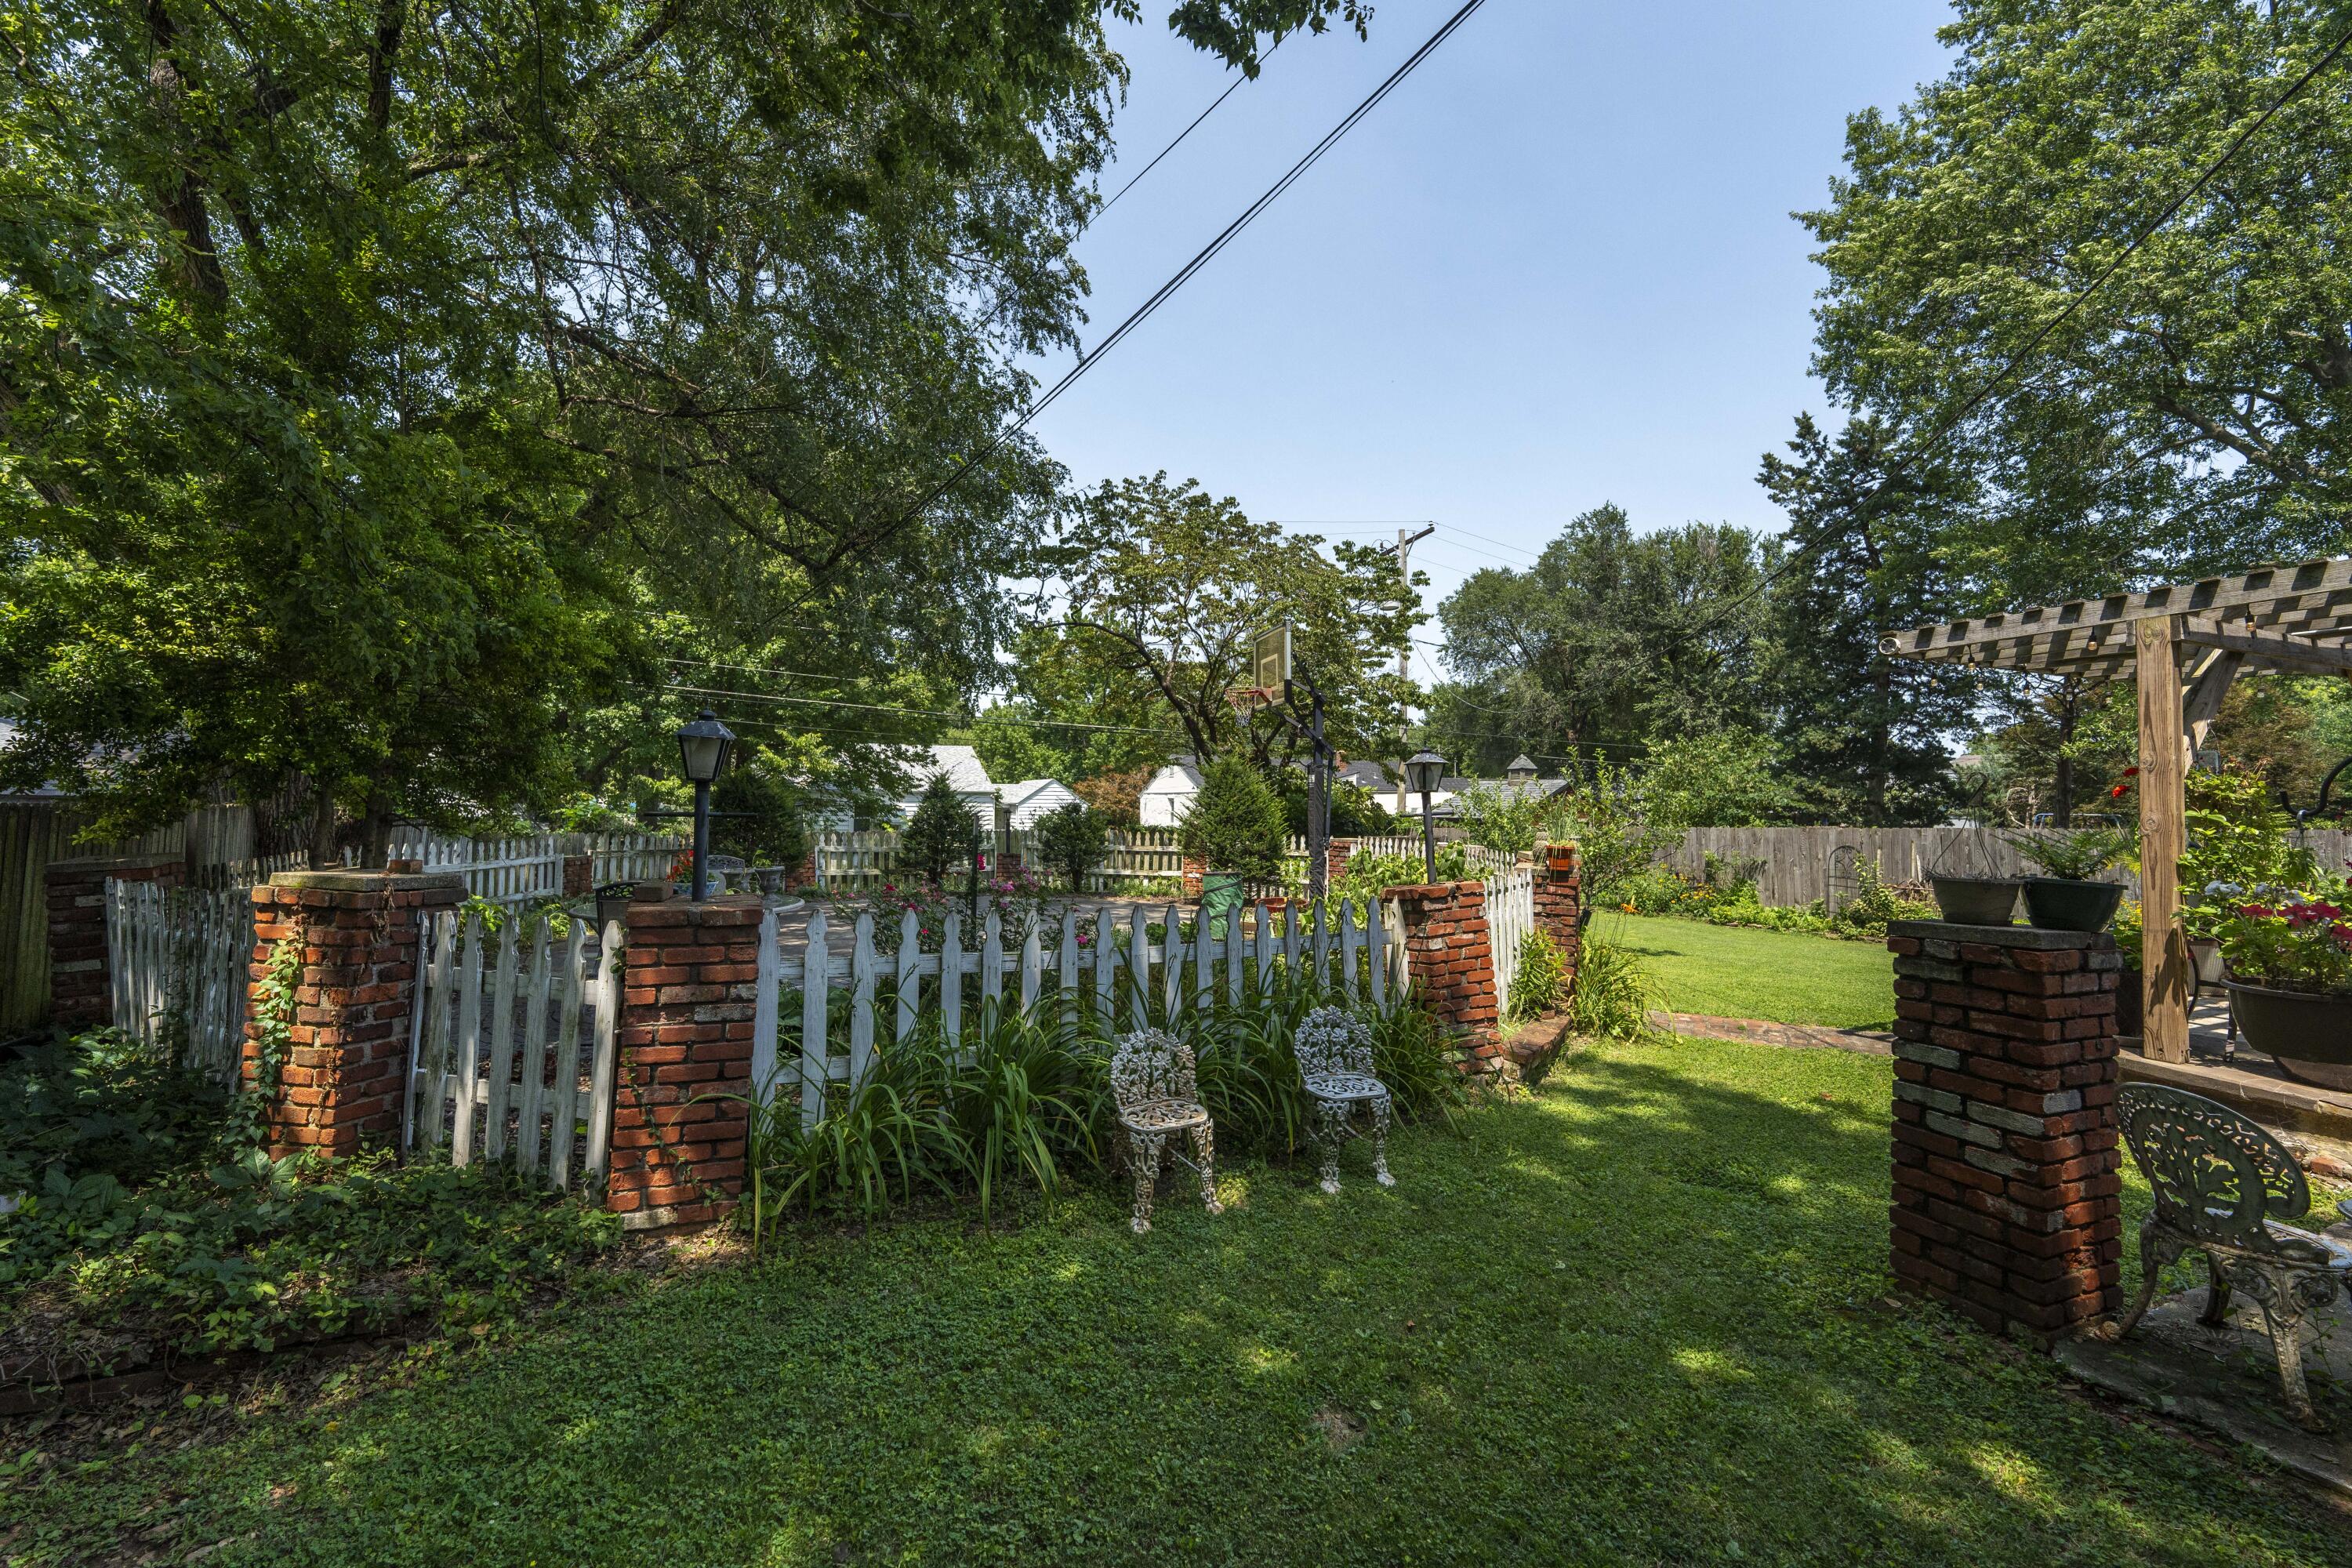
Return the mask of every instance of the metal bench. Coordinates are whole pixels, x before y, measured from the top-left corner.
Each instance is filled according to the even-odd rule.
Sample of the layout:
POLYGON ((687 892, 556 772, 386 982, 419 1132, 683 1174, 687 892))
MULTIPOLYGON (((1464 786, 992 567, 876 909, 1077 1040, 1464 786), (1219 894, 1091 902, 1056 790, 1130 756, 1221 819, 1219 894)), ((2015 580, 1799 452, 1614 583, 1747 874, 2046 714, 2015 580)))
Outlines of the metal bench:
POLYGON ((1377 1181, 1385 1187, 1396 1184, 1385 1159, 1385 1141, 1392 1114, 1391 1091, 1372 1074, 1372 1039, 1369 1028, 1352 1014, 1333 1005, 1310 1010, 1294 1035, 1294 1049, 1307 1092, 1315 1107, 1315 1136, 1321 1156, 1320 1186, 1327 1194, 1339 1192, 1339 1149, 1355 1132, 1354 1113, 1360 1106, 1368 1111, 1374 1142, 1374 1169, 1377 1181))
POLYGON ((2216 1329, 2225 1322, 2232 1291, 2242 1291, 2259 1305, 2271 1337, 2286 1405, 2297 1422, 2315 1432, 2327 1428, 2308 1397, 2296 1330, 2304 1316, 2326 1305, 2337 1289, 2352 1289, 2352 1250, 2330 1238, 2282 1223, 2307 1215, 2311 1193, 2294 1157, 2260 1125, 2224 1105, 2176 1088, 2133 1083, 2120 1089, 2116 1102, 2124 1138, 2155 1195, 2155 1212, 2140 1229, 2143 1279, 2137 1298, 2121 1319, 2094 1331, 2102 1340, 2117 1340, 2134 1329, 2151 1304, 2162 1268, 2193 1250, 2204 1254, 2210 1281, 2202 1324, 2216 1329))
POLYGON ((1206 1108, 1199 1102, 1194 1056, 1189 1047, 1164 1031, 1148 1027, 1120 1037, 1110 1059, 1108 1074, 1118 1122, 1125 1134, 1136 1184, 1132 1227, 1139 1236, 1150 1230, 1158 1170, 1173 1140, 1189 1133, 1198 1161, 1174 1157, 1198 1171, 1204 1206, 1212 1215, 1223 1213, 1214 1184, 1213 1124, 1206 1108))

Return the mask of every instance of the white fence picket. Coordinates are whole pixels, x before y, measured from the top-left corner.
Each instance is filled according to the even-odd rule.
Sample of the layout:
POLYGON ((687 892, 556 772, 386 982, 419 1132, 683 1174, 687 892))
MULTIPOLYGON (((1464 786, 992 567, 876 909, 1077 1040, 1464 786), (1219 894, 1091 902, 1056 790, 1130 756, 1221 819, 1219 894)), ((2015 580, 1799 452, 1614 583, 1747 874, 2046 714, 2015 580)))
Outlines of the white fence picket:
POLYGON ((166 888, 152 881, 109 880, 105 886, 111 1022, 151 1049, 176 1044, 181 1065, 226 1085, 237 1075, 243 1051, 249 967, 255 944, 251 895, 244 889, 166 888))

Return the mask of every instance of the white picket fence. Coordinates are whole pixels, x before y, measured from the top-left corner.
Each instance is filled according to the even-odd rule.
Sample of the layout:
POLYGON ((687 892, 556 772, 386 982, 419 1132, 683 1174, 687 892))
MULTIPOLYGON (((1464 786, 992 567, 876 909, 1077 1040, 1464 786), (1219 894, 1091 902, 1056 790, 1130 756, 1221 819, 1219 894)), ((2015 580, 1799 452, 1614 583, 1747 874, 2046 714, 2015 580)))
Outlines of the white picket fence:
POLYGON ((923 952, 913 911, 901 915, 893 951, 878 950, 874 912, 856 916, 849 952, 830 952, 827 917, 821 908, 809 917, 804 944, 784 945, 776 910, 768 910, 760 928, 751 1074, 751 1091, 762 1104, 780 1098, 797 1104, 804 1127, 820 1120, 829 1087, 863 1084, 884 1041, 907 1041, 933 1016, 950 1051, 956 1049, 966 1021, 967 997, 1027 1008, 1045 1003, 1135 1026, 1223 1001, 1237 1006, 1265 993, 1279 963, 1285 975, 1315 974, 1343 994, 1382 1005, 1404 985, 1402 942, 1391 909, 1365 922, 1342 902, 1328 918, 1319 907, 1292 919, 1271 917, 1264 906, 1240 918, 1198 921, 1187 939, 1177 906, 1154 913, 1139 905, 1085 917, 1065 910, 1052 932, 1031 929, 1018 945, 1008 949, 994 912, 986 917, 977 948, 966 949, 959 914, 946 916, 940 952, 923 952), (798 1009, 798 1051, 783 1054, 785 1009, 798 1009), (830 1003, 837 991, 848 992, 845 1028, 836 1038, 830 1003), (887 979, 893 994, 887 1002, 877 995, 887 979))
MULTIPOLYGON (((818 885, 835 896, 856 896, 876 890, 898 879, 898 834, 889 828, 852 832, 826 831, 813 836, 812 858, 818 885)), ((1139 884, 1174 882, 1183 875, 1183 855, 1174 829, 1111 830, 1106 858, 1090 876, 1088 891, 1117 893, 1139 884)), ((1057 874, 1040 851, 1037 836, 1027 828, 1011 832, 1010 854, 1030 868, 1050 879, 1057 874)), ((1394 836, 1357 839, 1358 853, 1422 854, 1420 839, 1394 836)), ((1307 839, 1294 835, 1286 841, 1285 868, 1295 884, 1303 885, 1307 879, 1309 856, 1307 839)), ((984 834, 984 853, 996 854, 996 837, 984 834)))
POLYGON ((1523 943, 1536 924, 1533 897, 1534 872, 1530 867, 1518 867, 1489 877, 1486 881, 1485 900, 1498 1010, 1507 1005, 1519 963, 1523 943))
POLYGON ((493 932, 478 915, 442 911, 425 919, 421 997, 413 1016, 404 1143, 413 1151, 446 1152, 455 1165, 505 1159, 558 1189, 602 1179, 607 1165, 614 1087, 619 984, 614 964, 622 927, 614 921, 597 938, 585 920, 572 919, 559 931, 553 921, 509 915, 493 932))
POLYGON ((109 977, 113 1024, 143 1045, 160 1049, 179 1036, 179 1063, 226 1085, 235 1080, 242 1055, 249 965, 255 943, 252 905, 247 889, 167 889, 152 881, 109 880, 106 885, 109 977))
POLYGON ((666 879, 688 842, 683 837, 673 834, 633 833, 608 833, 584 836, 585 845, 570 852, 592 856, 592 885, 666 879))
POLYGON ((447 838, 416 828, 397 828, 390 837, 387 858, 420 862, 425 873, 456 873, 464 878, 469 895, 502 903, 523 903, 561 897, 567 836, 553 833, 487 838, 447 838))

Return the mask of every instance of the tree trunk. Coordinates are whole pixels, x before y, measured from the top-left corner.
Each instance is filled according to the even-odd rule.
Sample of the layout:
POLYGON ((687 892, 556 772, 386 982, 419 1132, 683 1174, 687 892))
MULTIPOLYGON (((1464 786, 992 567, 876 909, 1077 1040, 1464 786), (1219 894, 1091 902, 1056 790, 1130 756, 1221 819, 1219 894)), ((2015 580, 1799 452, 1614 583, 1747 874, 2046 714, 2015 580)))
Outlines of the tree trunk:
POLYGON ((313 811, 310 838, 310 860, 313 870, 333 868, 341 862, 336 833, 337 818, 334 794, 331 784, 322 779, 314 784, 313 811))

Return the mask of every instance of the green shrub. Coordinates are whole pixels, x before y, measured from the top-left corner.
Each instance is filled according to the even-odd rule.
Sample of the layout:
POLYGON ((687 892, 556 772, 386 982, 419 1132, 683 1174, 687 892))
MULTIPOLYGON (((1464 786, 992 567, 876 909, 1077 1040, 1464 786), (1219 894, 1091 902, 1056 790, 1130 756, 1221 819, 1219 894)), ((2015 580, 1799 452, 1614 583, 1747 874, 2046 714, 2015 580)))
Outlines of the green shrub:
POLYGON ((1517 1023, 1555 1013, 1566 997, 1567 977, 1564 958, 1558 945, 1541 930, 1530 930, 1523 939, 1517 966, 1504 1009, 1505 1023, 1517 1023))
POLYGON ((1595 1038, 1634 1041, 1658 1034, 1649 1014, 1665 1009, 1666 1000, 1655 975, 1635 953, 1612 941, 1588 931, 1581 944, 1577 975, 1569 1007, 1570 1029, 1576 1034, 1595 1038))
POLYGON ((1235 873, 1252 880, 1276 880, 1282 875, 1287 825, 1280 800, 1248 760, 1233 755, 1209 763, 1201 788, 1178 831, 1183 853, 1202 860, 1211 871, 1235 873))
POLYGON ((1087 879, 1108 855, 1108 820, 1082 801, 1061 807, 1038 818, 1034 831, 1039 855, 1045 865, 1062 874, 1073 894, 1085 891, 1087 879))
POLYGON ((961 878, 970 868, 980 848, 981 837, 978 822, 944 773, 937 773, 928 781, 911 817, 898 837, 899 865, 925 884, 936 886, 945 882, 951 873, 961 878))

